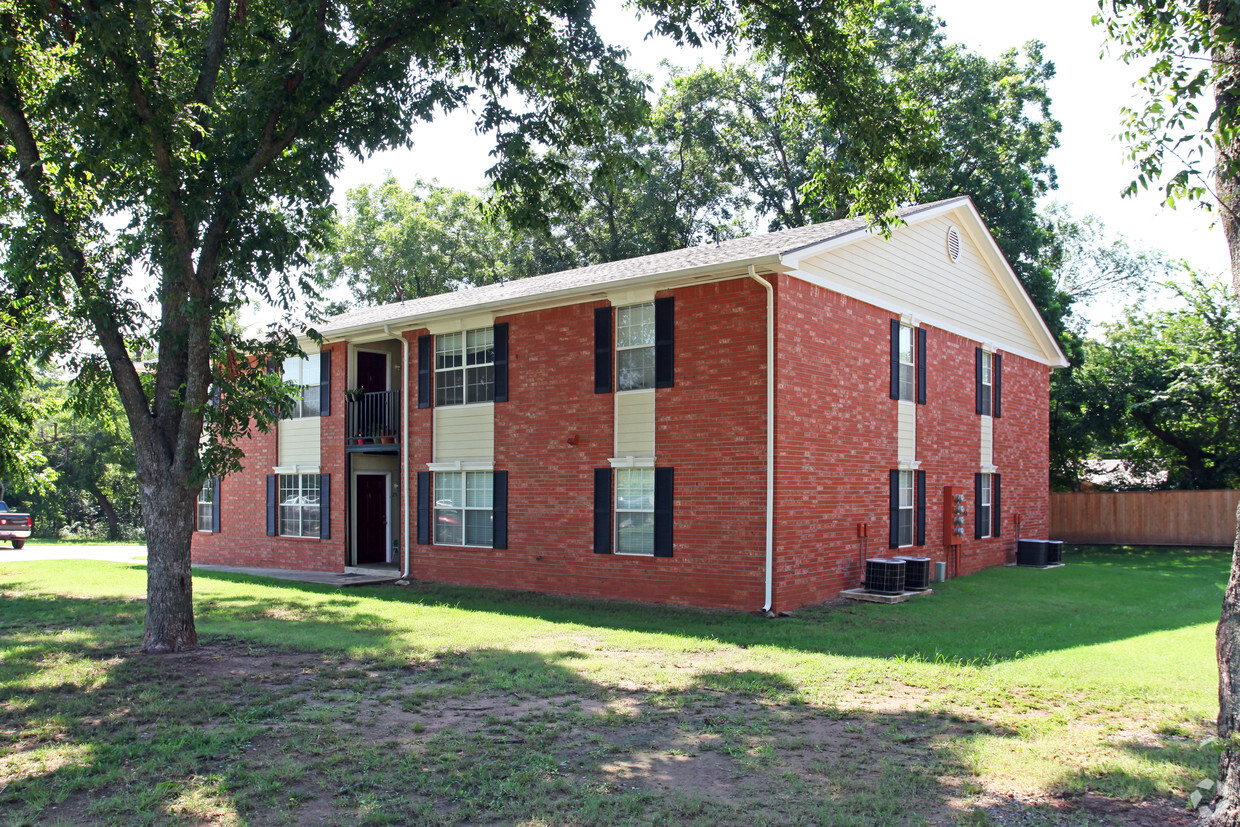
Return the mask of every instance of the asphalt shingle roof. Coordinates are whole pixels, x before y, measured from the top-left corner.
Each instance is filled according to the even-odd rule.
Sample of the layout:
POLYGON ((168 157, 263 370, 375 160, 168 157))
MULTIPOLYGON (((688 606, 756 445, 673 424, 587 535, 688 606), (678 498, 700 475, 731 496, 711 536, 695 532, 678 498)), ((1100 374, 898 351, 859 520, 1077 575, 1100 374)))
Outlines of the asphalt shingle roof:
MULTIPOLYGON (((497 284, 471 288, 417 299, 362 308, 332 317, 319 330, 323 335, 455 310, 466 310, 471 307, 534 298, 540 295, 604 285, 643 277, 790 253, 864 228, 868 225, 864 218, 849 218, 769 233, 726 240, 721 242, 600 264, 497 284)), ((905 217, 958 198, 898 209, 896 214, 905 217)))

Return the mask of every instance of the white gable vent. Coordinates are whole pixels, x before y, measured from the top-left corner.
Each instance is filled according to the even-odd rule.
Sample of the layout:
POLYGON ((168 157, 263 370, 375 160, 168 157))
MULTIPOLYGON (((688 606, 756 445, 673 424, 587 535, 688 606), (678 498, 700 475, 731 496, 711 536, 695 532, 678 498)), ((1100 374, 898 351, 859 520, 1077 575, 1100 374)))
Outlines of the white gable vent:
POLYGON ((957 226, 950 226, 947 232, 947 253, 950 260, 954 263, 958 261, 961 253, 961 241, 957 226))

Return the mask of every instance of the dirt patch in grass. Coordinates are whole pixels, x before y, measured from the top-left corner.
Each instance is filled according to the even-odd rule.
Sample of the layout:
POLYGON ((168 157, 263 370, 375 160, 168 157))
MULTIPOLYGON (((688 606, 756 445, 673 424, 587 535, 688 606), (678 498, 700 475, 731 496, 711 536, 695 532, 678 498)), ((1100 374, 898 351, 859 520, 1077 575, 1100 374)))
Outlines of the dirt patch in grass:
POLYGON ((1183 810, 1161 801, 1124 802, 1091 795, 1060 798, 1017 797, 971 774, 945 745, 993 731, 987 720, 929 710, 928 692, 911 687, 847 695, 835 706, 807 703, 761 672, 711 673, 690 690, 651 692, 630 681, 600 688, 565 670, 560 691, 543 694, 463 688, 487 663, 485 654, 464 654, 416 664, 371 663, 324 655, 217 643, 189 653, 158 657, 130 654, 112 659, 106 681, 72 703, 57 732, 33 735, 66 700, 50 688, 27 707, 0 714, 10 758, 16 745, 60 743, 95 758, 50 753, 45 770, 0 780, 0 808, 16 813, 13 823, 159 824, 188 819, 259 824, 452 823, 751 823, 777 812, 789 823, 889 824, 1189 824, 1183 810))

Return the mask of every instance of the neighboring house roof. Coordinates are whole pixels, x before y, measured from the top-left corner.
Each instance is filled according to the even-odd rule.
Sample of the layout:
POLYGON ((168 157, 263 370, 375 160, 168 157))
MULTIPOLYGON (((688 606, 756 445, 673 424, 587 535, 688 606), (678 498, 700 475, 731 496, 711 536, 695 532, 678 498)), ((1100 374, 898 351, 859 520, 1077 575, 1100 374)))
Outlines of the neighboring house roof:
MULTIPOLYGON (((606 290, 669 282, 689 283, 699 279, 742 276, 752 266, 757 274, 787 272, 798 276, 797 267, 805 257, 822 256, 847 245, 875 237, 864 218, 849 218, 628 259, 405 301, 363 308, 333 317, 317 330, 327 339, 343 339, 421 325, 436 319, 490 312, 511 313, 529 307, 601 298, 606 290)), ((997 273, 1008 298, 1019 305, 1019 314, 1038 344, 1033 359, 1057 367, 1067 366, 1066 359, 1010 267, 1006 263, 969 198, 962 197, 897 209, 896 214, 909 225, 948 212, 975 225, 969 236, 979 243, 989 268, 997 273)))

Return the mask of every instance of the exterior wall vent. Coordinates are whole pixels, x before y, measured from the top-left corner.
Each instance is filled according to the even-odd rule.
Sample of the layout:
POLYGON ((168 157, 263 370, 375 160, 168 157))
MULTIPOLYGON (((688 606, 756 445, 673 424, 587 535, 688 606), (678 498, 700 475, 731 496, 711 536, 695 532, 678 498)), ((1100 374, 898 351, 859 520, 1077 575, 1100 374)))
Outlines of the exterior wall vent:
POLYGON ((951 262, 956 263, 959 259, 961 252, 961 241, 959 232, 956 226, 950 226, 947 232, 947 253, 951 262))

